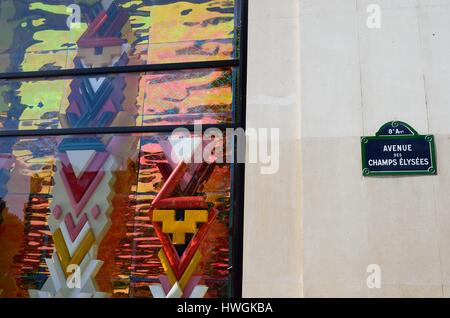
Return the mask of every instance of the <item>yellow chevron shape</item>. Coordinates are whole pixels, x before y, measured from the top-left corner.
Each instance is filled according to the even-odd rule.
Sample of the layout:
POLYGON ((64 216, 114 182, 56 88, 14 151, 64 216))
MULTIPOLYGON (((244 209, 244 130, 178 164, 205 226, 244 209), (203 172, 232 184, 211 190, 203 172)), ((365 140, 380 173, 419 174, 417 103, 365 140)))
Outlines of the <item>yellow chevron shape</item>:
POLYGON ((158 254, 160 260, 164 270, 168 278, 170 285, 173 286, 177 281, 176 277, 165 254, 163 250, 161 249, 158 254))
POLYGON ((185 213, 184 221, 176 221, 176 210, 153 210, 153 222, 162 222, 162 231, 167 234, 172 234, 172 243, 175 245, 185 245, 185 235, 189 233, 190 234, 195 234, 197 230, 197 223, 204 223, 208 221, 208 210, 186 210, 185 213))
POLYGON ((184 290, 190 279, 194 273, 198 265, 201 260, 202 256, 200 252, 201 251, 197 251, 189 264, 180 280, 179 284, 182 290, 183 289, 184 290))
POLYGON ((95 241, 94 235, 90 229, 81 242, 79 246, 75 251, 72 258, 68 249, 63 237, 62 233, 60 229, 59 229, 54 233, 53 237, 56 251, 66 276, 67 278, 70 273, 67 273, 67 269, 70 264, 80 265, 82 261, 91 248, 95 241))
MULTIPOLYGON (((187 267, 179 282, 181 290, 184 290, 195 271, 202 257, 200 251, 197 251, 194 255, 191 261, 187 267)), ((163 250, 161 249, 158 254, 160 260, 164 270, 168 278, 170 285, 173 286, 178 282, 175 276, 168 260, 163 250)))

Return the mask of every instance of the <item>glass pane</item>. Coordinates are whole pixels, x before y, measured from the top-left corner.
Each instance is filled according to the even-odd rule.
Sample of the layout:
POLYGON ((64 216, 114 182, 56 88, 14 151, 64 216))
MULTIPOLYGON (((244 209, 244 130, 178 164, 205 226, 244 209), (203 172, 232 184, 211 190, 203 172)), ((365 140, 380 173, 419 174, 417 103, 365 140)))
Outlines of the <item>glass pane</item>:
POLYGON ((20 80, 0 80, 0 130, 26 130, 68 128, 139 126, 190 124, 197 122, 205 124, 230 123, 233 119, 233 95, 236 72, 229 68, 222 69, 205 69, 141 73, 118 74, 95 77, 82 76, 67 78, 20 80))
POLYGON ((225 60, 235 58, 236 36, 238 28, 238 1, 230 0, 181 1, 167 0, 158 1, 152 0, 114 1, 102 0, 41 0, 37 1, 23 0, 1 0, 0 5, 0 26, 2 30, 2 39, 0 43, 0 72, 10 72, 134 65, 197 61, 225 60))
POLYGON ((192 295, 210 297, 229 297, 232 278, 229 270, 230 254, 230 165, 221 160, 229 154, 220 135, 209 139, 189 134, 183 138, 176 134, 141 134, 137 135, 98 135, 28 138, 0 138, 0 297, 47 297, 51 296, 70 297, 157 297, 168 292, 178 280, 183 297, 192 295), (81 269, 80 285, 71 285, 69 277, 77 268, 81 269), (203 155, 199 159, 189 161, 199 150, 203 155), (58 288, 57 280, 64 283, 58 288))

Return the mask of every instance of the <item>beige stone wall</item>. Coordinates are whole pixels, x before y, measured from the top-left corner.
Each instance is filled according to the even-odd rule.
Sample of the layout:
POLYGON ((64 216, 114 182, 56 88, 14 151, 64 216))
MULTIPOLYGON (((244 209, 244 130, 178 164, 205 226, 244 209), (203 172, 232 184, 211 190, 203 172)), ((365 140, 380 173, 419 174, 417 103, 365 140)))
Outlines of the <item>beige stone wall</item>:
POLYGON ((250 0, 249 31, 247 124, 249 128, 283 128, 280 132, 280 168, 278 173, 271 175, 261 175, 260 170, 261 166, 256 164, 248 164, 246 168, 244 243, 244 268, 243 291, 244 297, 302 297, 301 271, 302 255, 302 231, 300 207, 301 180, 300 169, 300 111, 299 22, 298 0, 282 0, 283 6, 280 1, 266 0, 250 0))
POLYGON ((450 141, 450 0, 250 0, 250 29, 248 126, 281 128, 280 173, 263 177, 255 165, 247 166, 244 253, 244 296, 305 297, 355 296, 362 297, 441 297, 450 295, 450 141), (381 125, 392 120, 402 120, 412 125, 421 134, 436 134, 439 175, 434 177, 363 178, 361 174, 360 135, 374 135, 381 125), (378 3, 382 9, 381 29, 367 29, 367 5, 378 3), (368 289, 366 282, 368 264, 379 264, 382 276, 382 289, 368 289))

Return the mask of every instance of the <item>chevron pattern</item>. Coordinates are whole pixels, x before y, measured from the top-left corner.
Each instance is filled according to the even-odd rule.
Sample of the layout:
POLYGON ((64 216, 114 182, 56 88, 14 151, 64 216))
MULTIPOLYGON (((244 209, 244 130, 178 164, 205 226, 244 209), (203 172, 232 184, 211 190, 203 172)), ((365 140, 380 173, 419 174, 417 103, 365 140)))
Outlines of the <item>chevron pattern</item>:
MULTIPOLYGON (((153 201, 151 207, 151 216, 153 227, 162 245, 158 256, 166 274, 160 277, 160 283, 149 286, 154 298, 202 298, 208 290, 208 286, 198 285, 200 277, 194 275, 202 258, 199 248, 210 228, 216 218, 218 211, 208 205, 204 198, 194 195, 203 183, 207 181, 213 170, 214 164, 189 164, 181 160, 169 174, 170 167, 160 166, 161 173, 167 176, 165 184, 153 201), (186 242, 186 234, 192 234, 190 241, 186 242), (192 168, 196 169, 195 173, 191 174, 192 168), (179 216, 178 210, 183 212, 179 216)), ((169 146, 165 154, 172 153, 169 146)))
MULTIPOLYGON (((53 198, 50 207, 51 212, 48 222, 54 241, 54 252, 52 258, 46 260, 51 275, 40 290, 29 290, 30 296, 43 298, 54 297, 108 297, 106 293, 98 292, 95 277, 103 262, 96 259, 98 246, 111 225, 110 217, 115 181, 114 172, 120 169, 137 141, 137 137, 128 137, 126 141, 119 137, 103 137, 89 136, 64 138, 58 145, 59 154, 54 177, 53 198)), ((128 104, 124 110, 124 91, 126 84, 122 76, 93 78, 78 77, 73 80, 70 86, 69 105, 61 119, 62 127, 67 128, 92 127, 104 127, 118 125, 125 120, 135 120, 137 112, 128 104)), ((119 43, 120 50, 108 58, 128 61, 127 52, 121 48, 127 41, 120 38, 123 30, 130 30, 126 14, 114 4, 110 4, 107 8, 103 8, 93 20, 77 45, 80 49, 74 63, 79 67, 89 67, 94 59, 105 59, 105 55, 99 56, 89 56, 89 48, 93 45, 97 48, 105 45, 105 53, 109 50, 106 46, 119 43)))
POLYGON ((65 166, 64 160, 57 163, 57 172, 55 176, 55 186, 53 192, 53 200, 50 208, 52 212, 48 220, 49 226, 53 236, 55 251, 52 259, 46 260, 50 270, 50 277, 40 291, 30 291, 30 296, 39 297, 103 297, 108 295, 97 291, 94 277, 103 262, 95 259, 98 245, 110 226, 109 216, 111 209, 111 200, 114 193, 112 189, 115 181, 113 173, 118 167, 119 163, 116 157, 109 155, 102 167, 103 171, 93 174, 88 165, 87 171, 81 173, 80 178, 73 177, 70 166, 65 166), (80 269, 81 288, 69 288, 66 283, 70 279, 72 272, 70 271, 71 265, 77 265, 80 269), (67 183, 68 175, 71 175, 72 181, 84 187, 72 187, 67 183), (84 190, 79 196, 73 192, 84 190))

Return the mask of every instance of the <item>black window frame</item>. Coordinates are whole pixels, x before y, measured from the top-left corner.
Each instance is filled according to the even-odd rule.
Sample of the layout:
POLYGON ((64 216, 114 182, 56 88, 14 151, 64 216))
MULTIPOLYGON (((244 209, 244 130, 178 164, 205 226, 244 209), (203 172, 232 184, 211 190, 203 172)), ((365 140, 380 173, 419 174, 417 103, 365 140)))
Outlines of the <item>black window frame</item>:
MULTIPOLYGON (((230 123, 212 124, 202 125, 202 131, 212 128, 225 129, 229 128, 246 130, 246 109, 247 75, 248 23, 248 0, 235 0, 238 6, 238 10, 239 28, 236 33, 236 51, 238 58, 226 60, 195 62, 138 65, 56 70, 16 72, 0 72, 0 80, 27 80, 39 78, 44 79, 72 76, 95 76, 107 74, 140 73, 159 71, 170 71, 194 69, 219 68, 233 68, 238 69, 237 89, 232 93, 237 95, 236 102, 236 109, 234 113, 234 120, 230 123)), ((231 198, 233 215, 232 226, 232 258, 230 272, 232 278, 231 285, 231 294, 233 298, 242 298, 243 257, 244 200, 245 178, 245 163, 237 163, 237 151, 234 151, 235 163, 232 164, 232 186, 231 198)), ((184 128, 194 132, 195 125, 181 125, 140 126, 116 127, 72 128, 26 130, 0 130, 0 140, 5 137, 37 137, 74 135, 107 134, 154 133, 169 133, 178 128, 184 128)), ((233 144, 239 144, 236 139, 233 144)))

